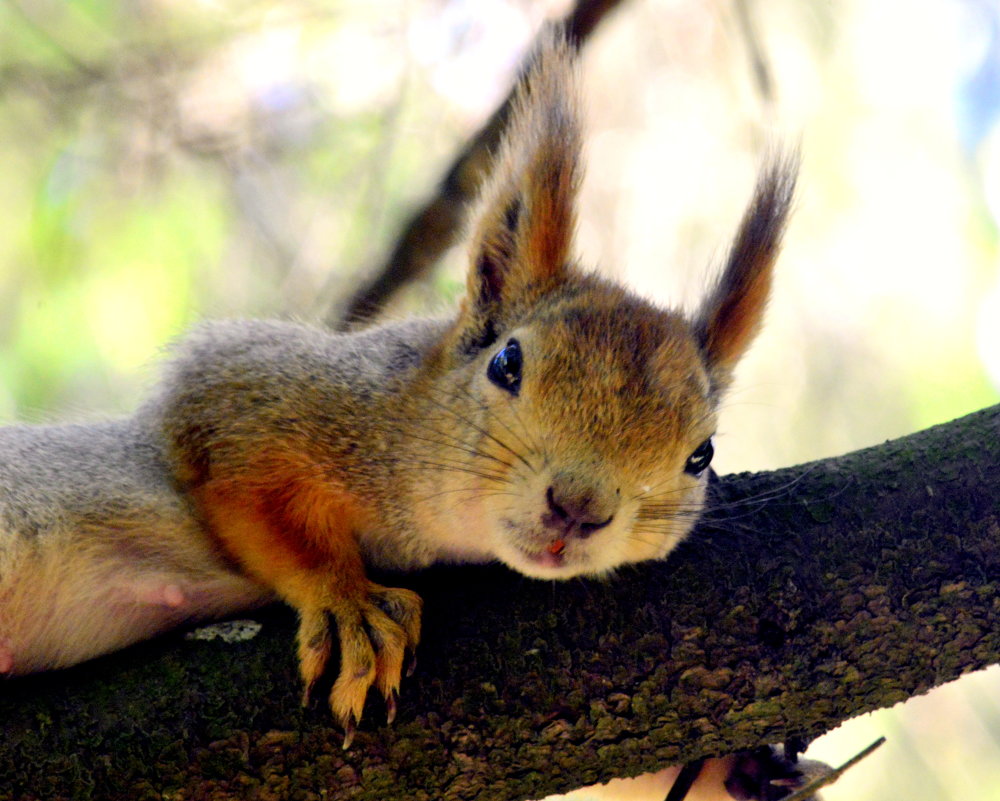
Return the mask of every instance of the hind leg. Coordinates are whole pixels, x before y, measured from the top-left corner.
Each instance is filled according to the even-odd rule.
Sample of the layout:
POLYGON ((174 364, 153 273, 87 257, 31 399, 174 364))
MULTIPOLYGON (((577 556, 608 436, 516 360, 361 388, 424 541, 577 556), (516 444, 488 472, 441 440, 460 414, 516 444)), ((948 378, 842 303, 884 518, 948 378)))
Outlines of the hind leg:
POLYGON ((123 603, 137 603, 144 606, 161 607, 171 610, 179 610, 187 604, 189 600, 181 585, 175 581, 170 581, 166 578, 153 576, 146 578, 137 577, 134 581, 128 584, 122 584, 116 587, 123 603))

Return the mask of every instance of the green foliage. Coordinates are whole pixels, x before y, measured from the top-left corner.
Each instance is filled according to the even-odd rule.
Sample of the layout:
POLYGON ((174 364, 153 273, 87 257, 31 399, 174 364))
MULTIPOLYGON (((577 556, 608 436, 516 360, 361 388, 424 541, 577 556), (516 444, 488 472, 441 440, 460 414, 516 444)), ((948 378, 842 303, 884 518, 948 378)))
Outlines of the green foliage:
MULTIPOLYGON (((277 20, 269 4, 128 4, 106 0, 62 4, 0 3, 0 151, 6 155, 0 209, 0 421, 37 420, 122 412, 133 408, 164 345, 199 317, 271 314, 320 316, 351 280, 388 242, 403 204, 433 180, 428 139, 396 140, 391 125, 424 125, 434 114, 407 103, 409 79, 392 94, 380 93, 377 75, 356 74, 349 60, 331 75, 321 68, 336 57, 342 18, 334 9, 319 14, 309 3, 287 2, 277 20), (336 89, 348 82, 355 92, 346 104, 337 100, 336 89)), ((376 26, 359 32, 374 42, 400 36, 404 29, 387 29, 375 10, 360 5, 350 20, 376 26)))

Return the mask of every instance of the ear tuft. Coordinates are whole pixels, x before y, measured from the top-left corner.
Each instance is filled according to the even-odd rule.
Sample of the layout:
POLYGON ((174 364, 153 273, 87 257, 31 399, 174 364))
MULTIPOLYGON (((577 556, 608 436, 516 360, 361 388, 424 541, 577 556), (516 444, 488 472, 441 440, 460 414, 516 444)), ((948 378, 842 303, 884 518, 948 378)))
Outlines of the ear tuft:
POLYGON ((767 160, 759 175, 754 196, 744 216, 723 270, 695 317, 694 330, 707 362, 714 389, 719 390, 729 384, 733 368, 748 348, 760 327, 772 284, 773 265, 776 259, 793 201, 798 163, 797 154, 774 155, 767 160))
MULTIPOLYGON (((471 264, 468 287, 470 313, 498 317, 532 299, 564 278, 567 272, 575 224, 575 201, 580 181, 579 159, 581 140, 573 49, 554 25, 541 32, 511 105, 511 116, 491 169, 491 177, 483 191, 480 211, 472 241, 471 264)), ((469 321, 482 327, 482 319, 469 321)))

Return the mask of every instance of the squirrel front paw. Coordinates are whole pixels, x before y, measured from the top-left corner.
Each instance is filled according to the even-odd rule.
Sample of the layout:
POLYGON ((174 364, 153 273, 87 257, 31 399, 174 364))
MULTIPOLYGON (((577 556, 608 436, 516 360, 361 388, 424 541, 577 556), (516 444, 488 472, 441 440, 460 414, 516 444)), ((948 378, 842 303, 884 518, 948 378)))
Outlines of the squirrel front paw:
POLYGON ((331 618, 335 622, 340 644, 340 670, 328 698, 331 711, 345 731, 344 748, 350 747, 369 690, 374 684, 385 700, 388 722, 392 723, 395 717, 400 683, 407 649, 413 653, 419 641, 422 601, 416 593, 405 589, 388 588, 367 581, 366 593, 360 598, 331 598, 319 606, 299 610, 298 650, 301 674, 305 685, 303 703, 307 703, 317 682, 326 670, 332 648, 331 618))

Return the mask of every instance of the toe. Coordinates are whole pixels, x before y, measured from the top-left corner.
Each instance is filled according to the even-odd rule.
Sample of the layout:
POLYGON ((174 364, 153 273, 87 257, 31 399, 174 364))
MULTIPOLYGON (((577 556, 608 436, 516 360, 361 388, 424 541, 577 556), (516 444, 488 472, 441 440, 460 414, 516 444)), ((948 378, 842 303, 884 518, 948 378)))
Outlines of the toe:
POLYGON ((333 686, 330 696, 330 706, 334 715, 341 724, 347 730, 352 721, 356 724, 360 719, 368 691, 376 679, 376 655, 371 641, 359 617, 343 615, 338 617, 338 624, 341 646, 341 663, 340 672, 333 686))
POLYGON ((422 599, 415 593, 406 589, 380 587, 373 595, 376 603, 383 612, 404 630, 406 637, 406 646, 411 649, 415 649, 420 639, 420 631, 422 607, 422 599))
POLYGON ((304 683, 303 704, 307 704, 314 686, 325 670, 329 661, 332 647, 332 640, 328 617, 324 611, 312 610, 308 611, 300 611, 300 625, 298 633, 298 650, 300 673, 304 683))

